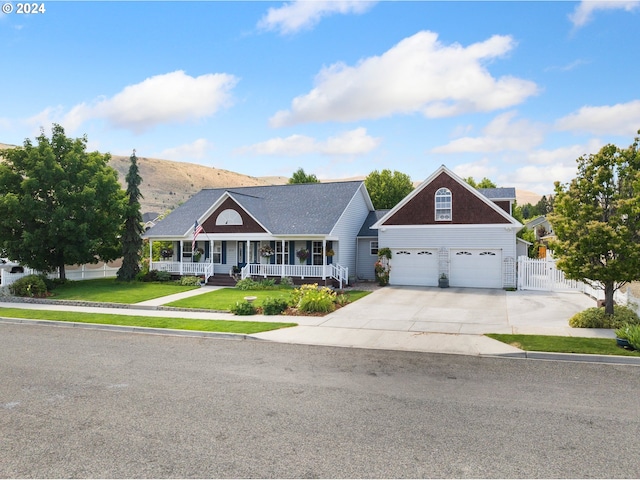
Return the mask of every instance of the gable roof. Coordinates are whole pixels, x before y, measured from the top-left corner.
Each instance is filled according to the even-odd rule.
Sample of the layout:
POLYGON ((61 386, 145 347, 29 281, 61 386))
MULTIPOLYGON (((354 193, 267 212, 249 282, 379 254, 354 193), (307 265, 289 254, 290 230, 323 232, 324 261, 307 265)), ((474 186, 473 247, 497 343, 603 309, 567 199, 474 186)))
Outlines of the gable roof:
POLYGON ((355 195, 362 191, 371 211, 373 207, 362 181, 261 186, 212 189, 203 189, 176 209, 146 233, 144 237, 182 237, 191 234, 195 220, 202 224, 226 198, 230 198, 243 209, 268 232, 275 235, 329 235, 339 219, 355 195))
POLYGON ((378 234, 377 230, 371 228, 374 224, 390 211, 388 208, 383 210, 377 210, 369 212, 369 213, 357 235, 359 237, 378 237, 378 234))
POLYGON ((434 172, 399 203, 371 227, 373 229, 378 229, 408 204, 438 177, 445 174, 485 205, 495 212, 504 219, 505 223, 509 223, 517 227, 522 227, 522 224, 506 212, 495 203, 495 200, 507 200, 512 199, 508 196, 512 193, 515 200, 515 189, 509 188, 487 189, 483 189, 486 193, 490 195, 491 199, 480 191, 470 185, 460 177, 447 168, 445 165, 442 165, 434 172))

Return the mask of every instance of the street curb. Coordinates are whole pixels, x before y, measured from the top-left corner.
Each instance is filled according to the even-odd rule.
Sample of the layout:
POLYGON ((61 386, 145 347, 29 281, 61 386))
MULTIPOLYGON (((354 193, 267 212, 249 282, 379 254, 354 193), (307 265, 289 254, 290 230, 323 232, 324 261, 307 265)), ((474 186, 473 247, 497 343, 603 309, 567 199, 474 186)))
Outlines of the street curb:
POLYGON ((511 358, 537 360, 560 361, 591 363, 597 363, 640 366, 640 357, 631 357, 615 355, 578 354, 570 353, 543 352, 531 351, 522 351, 522 352, 491 355, 483 355, 486 356, 491 356, 503 358, 511 358))
POLYGON ((139 333, 171 336, 192 337, 200 337, 224 339, 242 340, 265 341, 265 340, 245 334, 240 334, 217 332, 211 332, 155 328, 149 327, 108 325, 76 322, 66 322, 50 320, 37 320, 0 317, 0 323, 15 324, 37 325, 74 328, 81 328, 126 333, 139 333))

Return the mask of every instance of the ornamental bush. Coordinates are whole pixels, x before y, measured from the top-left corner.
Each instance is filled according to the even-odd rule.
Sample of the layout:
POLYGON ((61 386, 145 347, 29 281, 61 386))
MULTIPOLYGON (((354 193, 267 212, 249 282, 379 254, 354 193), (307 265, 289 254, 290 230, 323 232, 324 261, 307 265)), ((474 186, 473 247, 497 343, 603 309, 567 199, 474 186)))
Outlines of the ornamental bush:
POLYGON ((289 307, 287 300, 280 298, 276 298, 268 297, 263 300, 262 307, 264 315, 278 315, 285 311, 289 307))
POLYGON ((201 279, 200 277, 194 276, 182 276, 179 282, 181 286, 193 286, 200 285, 201 279))
POLYGON ((41 297, 47 295, 47 288, 43 278, 39 275, 32 274, 23 277, 17 280, 9 286, 9 290, 13 295, 23 297, 41 297))
POLYGON ((299 289, 295 289, 301 291, 297 305, 299 310, 306 313, 326 313, 333 312, 335 309, 336 294, 330 289, 326 287, 318 288, 317 284, 313 284, 310 286, 304 286, 299 289))
POLYGON ((576 328, 608 328, 617 329, 627 325, 640 325, 640 319, 636 313, 628 307, 616 305, 614 308, 614 315, 606 315, 604 307, 596 307, 590 308, 576 314, 569 319, 569 326, 576 328))
POLYGON ((260 284, 252 279, 253 278, 248 277, 246 278, 238 281, 235 286, 239 289, 242 290, 253 290, 258 289, 259 285, 260 284))
POLYGON ((251 303, 247 301, 242 302, 238 301, 235 305, 230 308, 231 312, 236 315, 255 315, 257 312, 256 307, 251 303))

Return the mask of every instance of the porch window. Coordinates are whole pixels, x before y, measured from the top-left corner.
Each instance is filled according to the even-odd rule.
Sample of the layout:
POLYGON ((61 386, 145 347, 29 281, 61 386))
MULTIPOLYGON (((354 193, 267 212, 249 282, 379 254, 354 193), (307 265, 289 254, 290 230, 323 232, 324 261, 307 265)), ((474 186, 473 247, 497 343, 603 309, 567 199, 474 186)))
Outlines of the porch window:
POLYGON ((289 264, 289 241, 284 242, 284 263, 283 260, 283 253, 282 249, 283 245, 282 242, 277 241, 275 242, 276 260, 276 264, 289 264))
POLYGON ((312 264, 315 265, 322 265, 324 264, 323 259, 323 253, 322 242, 314 241, 312 244, 312 264))
POLYGON ((378 254, 378 241, 371 241, 370 244, 370 255, 375 256, 379 255, 378 254))
POLYGON ((222 262, 222 241, 215 241, 213 242, 212 257, 212 263, 217 264, 221 264, 222 262))
POLYGON ((435 196, 435 221, 452 221, 452 195, 450 190, 444 187, 437 190, 435 196))
POLYGON ((191 258, 192 256, 192 242, 183 242, 182 255, 184 257, 191 258))

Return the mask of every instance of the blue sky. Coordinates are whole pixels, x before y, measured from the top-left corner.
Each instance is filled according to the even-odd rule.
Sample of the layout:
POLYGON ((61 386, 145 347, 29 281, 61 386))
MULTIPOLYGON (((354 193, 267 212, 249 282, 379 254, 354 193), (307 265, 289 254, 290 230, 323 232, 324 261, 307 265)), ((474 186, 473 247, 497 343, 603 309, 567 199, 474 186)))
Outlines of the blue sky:
POLYGON ((1 2, 8 13, 0 14, 0 143, 18 144, 59 122, 70 136, 87 135, 90 149, 126 156, 135 148, 139 157, 154 157, 201 164, 254 176, 291 175, 299 166, 323 179, 349 178, 384 169, 398 170, 421 182, 443 163, 464 177, 489 177, 501 186, 511 186, 544 194, 553 191, 553 181, 567 182, 576 175, 576 159, 609 143, 628 147, 640 126, 640 1, 538 2, 431 1, 387 2, 336 1, 266 2, 132 2, 44 1, 44 13, 17 14, 18 2, 1 2))

